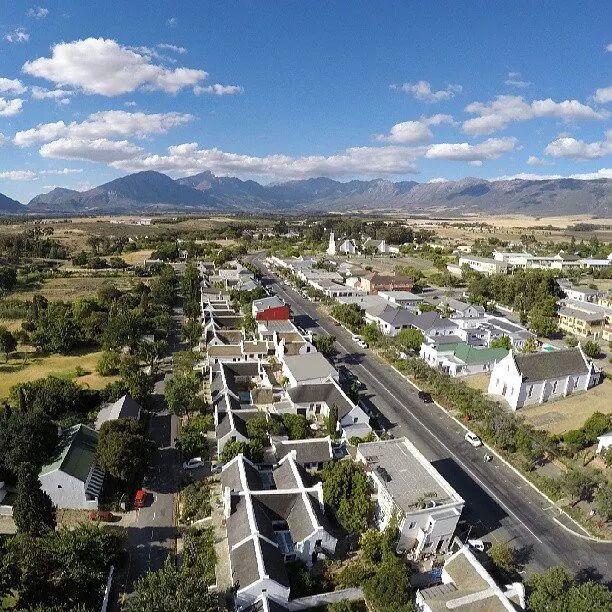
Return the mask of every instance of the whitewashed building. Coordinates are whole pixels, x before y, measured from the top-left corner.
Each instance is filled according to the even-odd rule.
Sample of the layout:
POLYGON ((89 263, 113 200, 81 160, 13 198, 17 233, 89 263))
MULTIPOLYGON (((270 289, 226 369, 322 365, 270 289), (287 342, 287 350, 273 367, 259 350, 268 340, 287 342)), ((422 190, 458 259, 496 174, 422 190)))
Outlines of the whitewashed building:
POLYGON ((495 364, 492 371, 487 393, 503 397, 513 410, 526 406, 539 404, 564 397, 578 391, 586 391, 600 382, 601 373, 587 358, 580 347, 556 351, 521 354, 512 351, 504 358, 495 364))

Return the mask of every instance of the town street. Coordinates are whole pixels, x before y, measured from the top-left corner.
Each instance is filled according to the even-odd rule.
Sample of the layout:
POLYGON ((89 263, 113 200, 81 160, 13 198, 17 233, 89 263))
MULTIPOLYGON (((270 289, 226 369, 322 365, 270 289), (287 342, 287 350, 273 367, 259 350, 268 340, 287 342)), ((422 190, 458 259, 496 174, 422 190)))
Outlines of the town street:
POLYGON ((471 537, 482 537, 487 541, 504 539, 520 550, 528 564, 527 570, 541 571, 557 564, 563 564, 573 572, 602 577, 605 582, 612 578, 610 564, 612 546, 586 540, 568 532, 553 519, 558 513, 546 499, 497 459, 487 464, 483 459, 486 450, 473 448, 464 441, 465 430, 443 411, 433 404, 426 404, 419 400, 416 390, 390 366, 382 363, 371 351, 359 348, 351 339, 351 334, 328 317, 318 314, 315 304, 281 283, 280 279, 265 267, 260 257, 252 259, 269 280, 267 286, 290 305, 296 324, 318 333, 327 333, 336 337, 339 351, 337 362, 342 363, 367 387, 366 396, 389 423, 389 428, 395 437, 406 435, 467 502, 463 517, 473 526, 471 537))

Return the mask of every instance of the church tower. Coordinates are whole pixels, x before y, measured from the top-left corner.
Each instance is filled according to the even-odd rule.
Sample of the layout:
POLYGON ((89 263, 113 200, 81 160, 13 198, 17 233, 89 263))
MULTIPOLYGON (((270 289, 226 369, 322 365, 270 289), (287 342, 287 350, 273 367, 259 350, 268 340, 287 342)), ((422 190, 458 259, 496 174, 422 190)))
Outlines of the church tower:
POLYGON ((333 231, 330 234, 329 240, 329 244, 327 250, 327 254, 331 255, 335 255, 337 251, 336 252, 336 248, 335 235, 333 231))

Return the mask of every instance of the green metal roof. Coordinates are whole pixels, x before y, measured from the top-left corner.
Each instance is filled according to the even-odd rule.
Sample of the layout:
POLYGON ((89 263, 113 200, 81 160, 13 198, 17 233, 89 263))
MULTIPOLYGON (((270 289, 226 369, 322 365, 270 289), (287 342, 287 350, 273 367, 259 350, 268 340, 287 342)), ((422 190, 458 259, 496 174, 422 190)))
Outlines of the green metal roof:
POLYGON ((463 343, 459 343, 453 354, 458 359, 469 365, 473 365, 489 363, 500 360, 507 355, 509 351, 504 348, 484 348, 480 349, 463 343))
POLYGON ((95 458, 95 453, 98 440, 98 435, 96 431, 82 424, 78 424, 64 432, 57 444, 55 455, 51 461, 41 469, 40 476, 56 470, 60 470, 84 482, 85 482, 95 458))

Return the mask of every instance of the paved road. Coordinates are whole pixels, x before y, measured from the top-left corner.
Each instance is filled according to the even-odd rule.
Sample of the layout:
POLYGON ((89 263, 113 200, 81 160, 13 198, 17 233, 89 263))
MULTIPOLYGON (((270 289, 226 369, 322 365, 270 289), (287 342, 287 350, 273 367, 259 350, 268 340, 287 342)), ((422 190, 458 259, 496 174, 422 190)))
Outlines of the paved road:
POLYGON ((463 440, 464 430, 441 410, 434 405, 421 403, 414 388, 389 366, 380 362, 371 351, 361 349, 352 342, 351 334, 327 317, 319 315, 314 304, 280 282, 279 278, 265 268, 261 260, 255 259, 269 280, 270 287, 291 305, 295 321, 303 327, 311 326, 314 333, 326 332, 337 337, 338 359, 367 386, 367 395, 373 404, 389 422, 394 436, 407 435, 468 503, 463 516, 473 527, 472 536, 477 535, 489 540, 498 538, 508 540, 520 550, 527 564, 527 571, 540 571, 557 564, 563 564, 572 571, 601 578, 606 581, 611 581, 612 546, 590 542, 568 533, 554 521, 549 503, 512 471, 497 460, 486 464, 482 458, 485 451, 471 447, 463 440))
MULTIPOLYGON (((134 582, 149 571, 154 571, 162 567, 168 555, 176 550, 176 533, 174 511, 175 496, 181 478, 179 456, 174 444, 178 431, 178 418, 168 411, 164 396, 165 386, 165 377, 170 375, 172 365, 164 361, 159 367, 162 377, 155 384, 148 435, 155 442, 156 449, 150 465, 145 474, 143 486, 150 494, 149 504, 145 507, 136 511, 136 518, 133 526, 128 527, 128 573, 124 592, 131 592, 134 582)), ((169 352, 174 352, 181 347, 178 337, 182 315, 182 310, 173 315, 173 328, 169 342, 169 352)))

